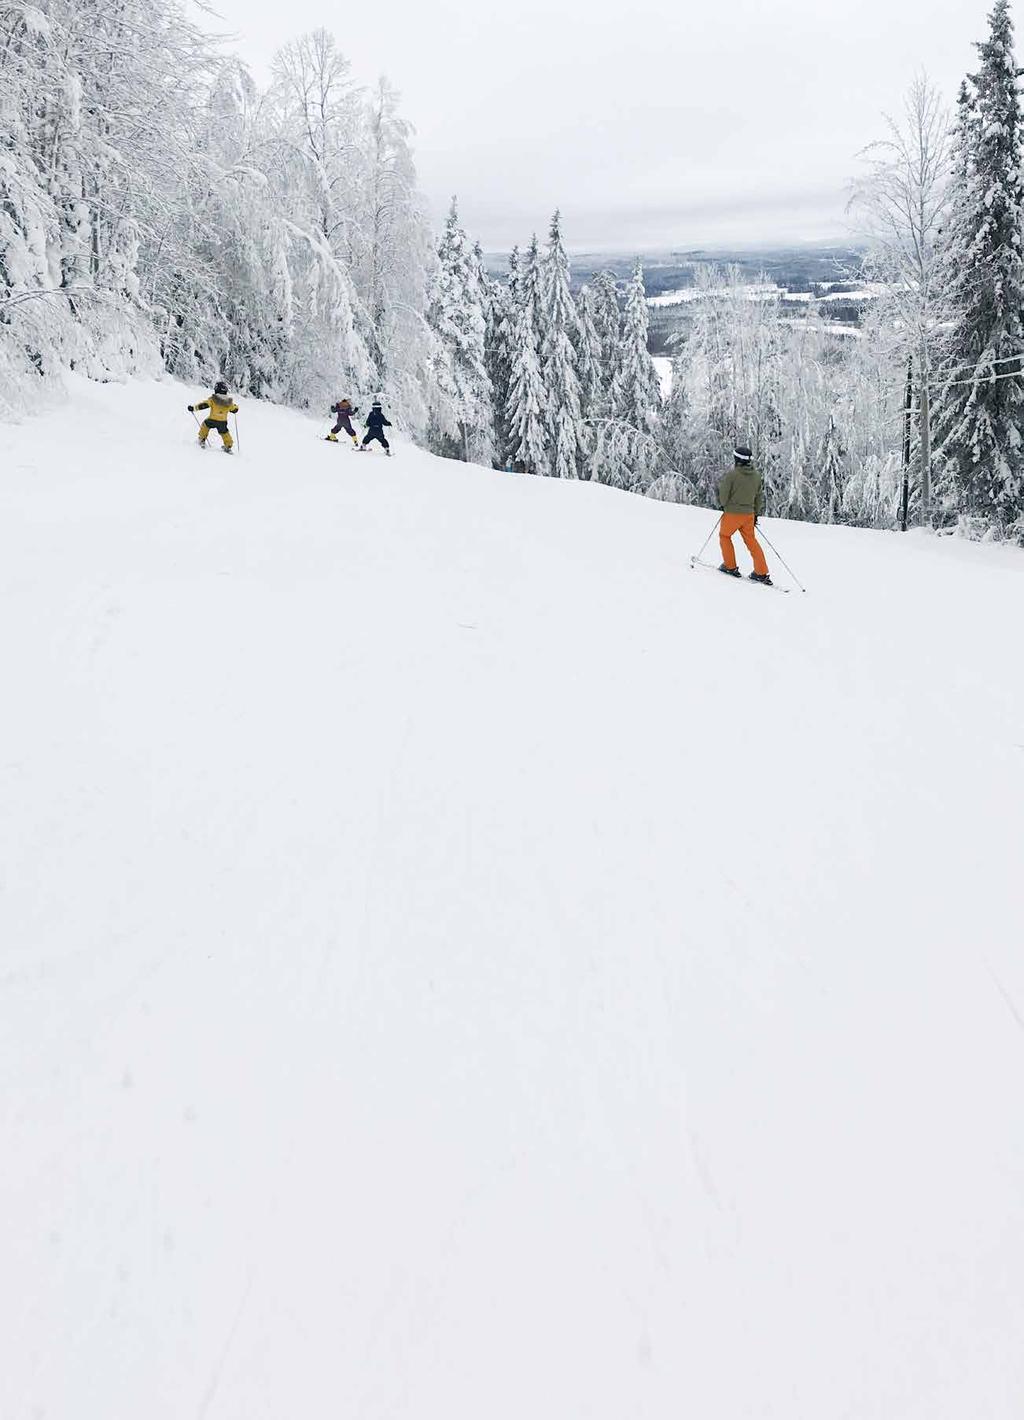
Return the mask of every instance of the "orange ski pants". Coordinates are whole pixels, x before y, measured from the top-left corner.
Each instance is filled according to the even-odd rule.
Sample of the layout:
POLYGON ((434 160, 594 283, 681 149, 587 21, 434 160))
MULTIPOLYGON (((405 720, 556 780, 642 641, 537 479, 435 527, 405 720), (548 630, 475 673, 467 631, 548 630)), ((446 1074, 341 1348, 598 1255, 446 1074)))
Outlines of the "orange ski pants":
POLYGON ((723 563, 730 569, 738 566, 732 539, 738 531, 753 559, 754 571, 760 575, 767 575, 768 567, 764 553, 755 535, 755 520, 753 514, 736 514, 724 513, 720 522, 719 537, 723 563))

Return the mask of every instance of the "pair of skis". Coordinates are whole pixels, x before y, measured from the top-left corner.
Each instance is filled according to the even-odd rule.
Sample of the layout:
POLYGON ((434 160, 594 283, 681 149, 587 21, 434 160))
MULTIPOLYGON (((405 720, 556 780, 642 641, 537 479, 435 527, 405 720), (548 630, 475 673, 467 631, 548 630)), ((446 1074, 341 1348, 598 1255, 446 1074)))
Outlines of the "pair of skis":
POLYGON ((790 592, 791 588, 779 586, 773 582, 769 583, 757 582, 748 577, 736 577, 722 572, 719 565, 702 559, 694 555, 690 560, 691 568, 699 567, 716 572, 732 581, 741 581, 748 585, 765 587, 770 590, 786 594, 790 592))
MULTIPOLYGON (((339 445, 349 444, 354 452, 360 452, 373 453, 377 451, 370 446, 359 443, 354 443, 346 436, 346 440, 338 439, 331 439, 324 436, 321 441, 339 445)), ((382 450, 385 454, 391 457, 395 456, 393 448, 389 450, 382 450)))

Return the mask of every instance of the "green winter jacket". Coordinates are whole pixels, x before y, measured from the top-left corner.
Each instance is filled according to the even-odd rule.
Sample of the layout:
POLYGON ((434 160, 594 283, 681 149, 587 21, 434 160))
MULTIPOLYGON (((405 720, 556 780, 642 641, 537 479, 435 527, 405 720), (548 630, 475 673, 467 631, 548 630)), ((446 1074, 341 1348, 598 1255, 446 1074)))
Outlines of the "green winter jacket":
POLYGON ((752 465, 736 465, 728 470, 720 481, 718 490, 720 505, 724 513, 742 515, 763 515, 765 508, 765 497, 762 476, 752 465))

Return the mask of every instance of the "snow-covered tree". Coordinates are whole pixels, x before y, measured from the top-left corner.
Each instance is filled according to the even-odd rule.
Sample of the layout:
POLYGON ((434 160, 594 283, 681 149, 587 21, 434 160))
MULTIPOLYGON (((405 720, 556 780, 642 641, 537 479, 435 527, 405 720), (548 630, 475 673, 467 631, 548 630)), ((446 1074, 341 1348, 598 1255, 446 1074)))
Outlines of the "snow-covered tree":
POLYGON ((576 369, 576 308, 571 293, 569 264, 561 235, 560 216, 557 211, 552 218, 542 280, 544 320, 540 346, 541 372, 546 398, 548 442, 551 453, 550 474, 561 479, 579 477, 581 455, 584 449, 580 389, 576 369))
POLYGON ((508 437, 509 455, 514 465, 529 473, 547 475, 551 470, 545 394, 541 373, 537 334, 534 323, 534 305, 525 297, 519 302, 514 355, 507 404, 508 437))
POLYGON ((844 455, 834 415, 830 412, 818 457, 819 474, 822 491, 822 522, 833 523, 841 520, 845 484, 844 455))
POLYGON ((435 417, 434 442, 441 451, 456 453, 466 461, 490 463, 493 456, 493 428, 492 391, 485 360, 486 318, 484 309, 485 293, 481 290, 477 262, 458 215, 457 202, 453 199, 438 254, 438 269, 433 283, 428 319, 437 341, 435 360, 438 388, 449 404, 455 430, 440 417, 435 417), (457 435, 453 446, 451 435, 457 435))
POLYGON ((592 319, 600 350, 600 365, 602 384, 602 401, 610 412, 612 393, 618 371, 621 352, 622 330, 618 287, 613 273, 604 269, 596 274, 590 286, 590 306, 592 319))
POLYGON ((921 518, 928 521, 931 498, 931 439, 930 390, 940 334, 952 315, 948 288, 940 269, 939 240, 947 220, 950 148, 948 111, 937 91, 923 75, 916 78, 906 96, 900 119, 886 118, 888 137, 864 150, 871 168, 856 185, 851 204, 864 222, 871 244, 865 268, 883 287, 887 321, 877 327, 892 350, 891 371, 896 378, 911 358, 917 371, 919 501, 921 518))
POLYGON ((496 456, 499 463, 504 466, 512 459, 512 452, 509 440, 509 392, 511 383, 520 312, 520 267, 518 247, 513 247, 509 258, 507 278, 504 285, 496 285, 492 292, 493 335, 489 350, 488 372, 491 379, 494 408, 496 456))
POLYGON ((577 370, 580 389, 581 406, 585 418, 597 417, 601 412, 602 402, 606 393, 603 377, 601 347, 594 321, 594 298, 590 286, 583 286, 577 297, 577 370))
MULTIPOLYGON (((642 266, 637 258, 627 290, 625 306, 619 326, 619 339, 604 417, 595 422, 596 440, 592 462, 593 476, 596 480, 639 492, 645 492, 663 467, 664 449, 656 427, 661 400, 659 380, 648 350, 648 313, 642 266)), ((606 318, 611 315, 607 288, 603 299, 606 318)))
POLYGON ((382 77, 364 100, 354 216, 349 235, 353 282, 367 319, 369 352, 375 369, 374 385, 412 433, 424 432, 433 400, 430 378, 433 338, 425 317, 427 290, 435 269, 430 229, 416 186, 416 176, 410 144, 412 126, 399 115, 397 91, 382 77))
POLYGON ((978 48, 982 65, 960 94, 955 141, 952 209, 943 246, 943 264, 954 314, 943 354, 944 383, 939 398, 940 459, 945 463, 959 511, 970 519, 1024 539, 1024 377, 1020 356, 1024 346, 1024 256, 1021 251, 1024 216, 1021 115, 1008 0, 997 0, 990 17, 990 35, 978 48))
POLYGON ((535 233, 520 264, 518 286, 518 308, 511 343, 510 377, 505 416, 508 441, 507 454, 513 463, 532 473, 547 476, 551 471, 551 454, 548 429, 548 398, 541 371, 540 353, 544 315, 542 288, 542 261, 535 233))

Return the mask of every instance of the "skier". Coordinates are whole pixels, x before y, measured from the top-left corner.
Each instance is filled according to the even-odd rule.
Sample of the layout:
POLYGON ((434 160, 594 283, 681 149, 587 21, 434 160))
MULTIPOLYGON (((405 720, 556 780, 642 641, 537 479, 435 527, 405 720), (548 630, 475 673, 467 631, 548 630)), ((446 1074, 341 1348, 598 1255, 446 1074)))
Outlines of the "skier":
POLYGON ((333 428, 326 436, 326 441, 337 442, 337 434, 343 430, 352 438, 353 446, 358 447, 358 436, 351 422, 351 418, 359 412, 357 407, 353 406, 347 398, 343 398, 330 408, 330 412, 337 416, 336 422, 333 428))
POLYGON ((385 427, 391 427, 390 422, 384 416, 380 400, 375 398, 370 413, 366 419, 366 433, 362 443, 362 448, 365 449, 369 443, 376 440, 382 444, 386 454, 390 457, 390 446, 383 432, 385 427))
POLYGON ((189 412, 208 409, 209 413, 200 426, 198 440, 201 447, 205 447, 211 429, 217 431, 221 437, 224 452, 231 454, 234 441, 229 430, 227 416, 238 411, 238 405, 231 399, 226 382, 219 380, 209 398, 195 405, 186 406, 189 412))
POLYGON ((738 531, 753 559, 754 567, 749 579, 767 586, 772 585, 765 556, 755 534, 758 517, 764 513, 765 499, 762 476, 752 465, 752 451, 745 445, 738 445, 734 451, 734 465, 720 480, 718 492, 723 514, 720 521, 719 536, 723 562, 718 570, 734 577, 740 577, 732 538, 738 531))

